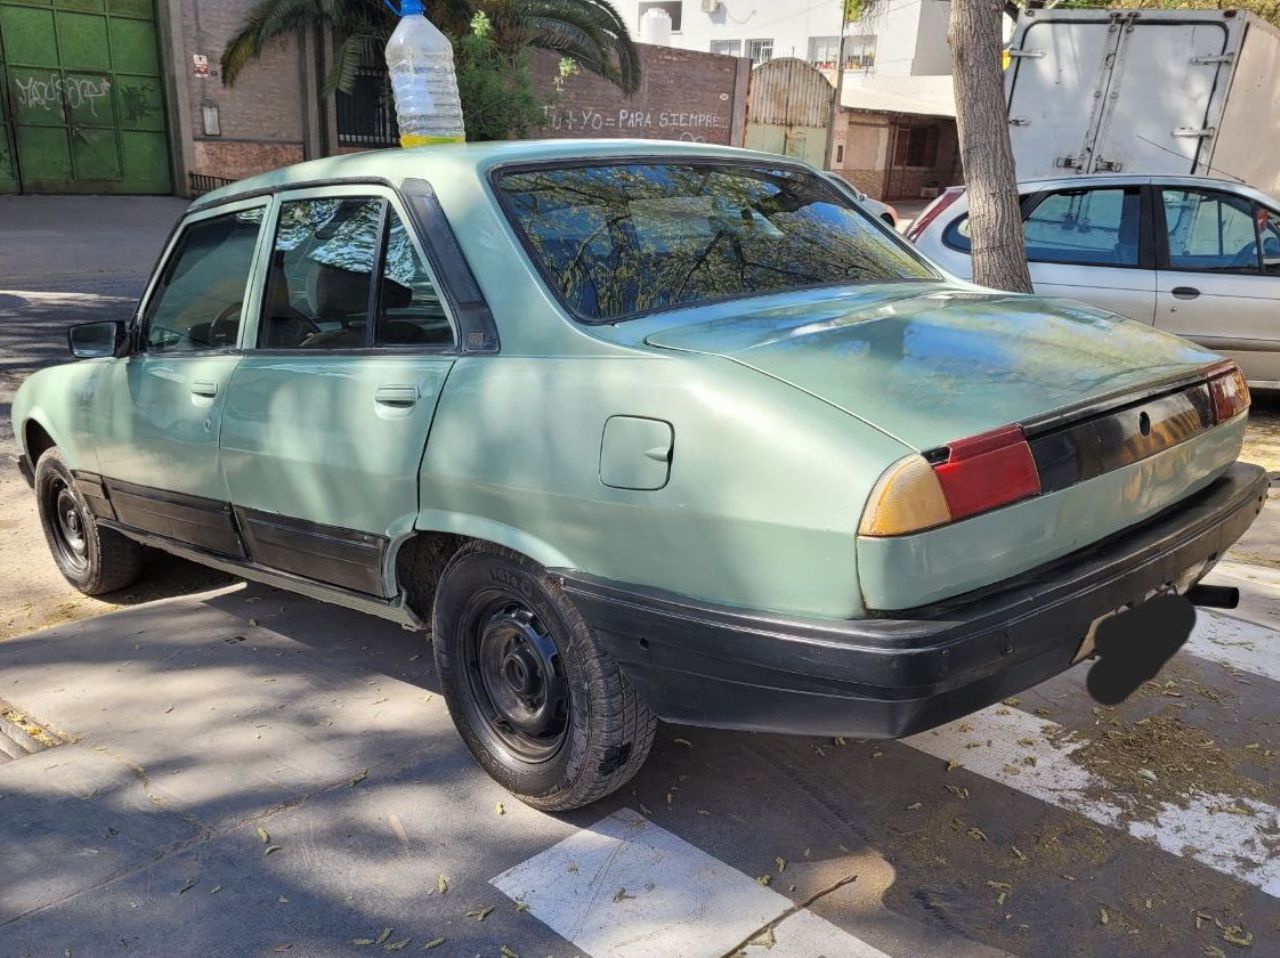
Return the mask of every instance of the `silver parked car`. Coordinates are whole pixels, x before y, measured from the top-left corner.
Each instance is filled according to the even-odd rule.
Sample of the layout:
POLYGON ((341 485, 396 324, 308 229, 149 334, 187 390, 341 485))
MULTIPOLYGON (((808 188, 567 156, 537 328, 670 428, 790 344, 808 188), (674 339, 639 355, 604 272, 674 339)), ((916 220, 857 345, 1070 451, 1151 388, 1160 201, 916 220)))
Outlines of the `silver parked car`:
MULTIPOLYGON (((1109 174, 1024 182, 1020 189, 1030 273, 1037 292, 1080 300, 1191 339, 1238 361, 1252 386, 1280 389, 1280 201, 1238 183, 1208 178, 1109 174)), ((948 189, 918 217, 906 234, 929 257, 954 275, 971 278, 968 204, 962 187, 948 189)))

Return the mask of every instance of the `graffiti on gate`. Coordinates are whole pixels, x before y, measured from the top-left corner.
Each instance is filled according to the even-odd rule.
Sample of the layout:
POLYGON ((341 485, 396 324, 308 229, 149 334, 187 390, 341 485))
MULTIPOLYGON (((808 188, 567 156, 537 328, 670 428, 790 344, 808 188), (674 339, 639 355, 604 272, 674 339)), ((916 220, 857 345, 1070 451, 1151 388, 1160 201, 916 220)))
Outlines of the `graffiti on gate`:
POLYGON ((17 90, 17 103, 25 109, 54 111, 64 105, 73 110, 87 106, 93 116, 97 116, 98 101, 110 95, 111 81, 104 77, 61 77, 52 72, 47 80, 37 77, 15 78, 14 82, 17 90))

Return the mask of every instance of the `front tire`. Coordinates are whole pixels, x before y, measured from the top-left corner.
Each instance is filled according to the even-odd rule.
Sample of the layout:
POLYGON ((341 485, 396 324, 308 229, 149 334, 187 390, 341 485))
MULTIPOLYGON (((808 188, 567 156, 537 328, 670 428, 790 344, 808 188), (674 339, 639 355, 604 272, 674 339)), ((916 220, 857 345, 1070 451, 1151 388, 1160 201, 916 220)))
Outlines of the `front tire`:
POLYGON ((520 554, 480 541, 464 547, 450 560, 440 579, 434 607, 433 630, 437 669, 450 713, 468 749, 491 777, 531 806, 546 811, 565 811, 591 804, 627 783, 643 764, 651 748, 656 726, 655 716, 592 636, 590 629, 558 583, 543 569, 520 554))
POLYGON ((41 455, 35 469, 35 488, 40 519, 47 543, 57 566, 69 583, 86 595, 97 596, 123 589, 135 582, 141 573, 144 554, 142 546, 120 533, 100 527, 79 491, 60 451, 54 446, 41 455))

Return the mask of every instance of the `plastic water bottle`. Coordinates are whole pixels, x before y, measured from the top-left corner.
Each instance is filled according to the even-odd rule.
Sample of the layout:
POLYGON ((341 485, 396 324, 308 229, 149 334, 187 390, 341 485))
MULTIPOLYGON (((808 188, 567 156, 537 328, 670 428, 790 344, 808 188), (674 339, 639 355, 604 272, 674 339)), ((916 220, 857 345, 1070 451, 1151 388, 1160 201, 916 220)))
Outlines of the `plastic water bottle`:
POLYGON ((451 42, 424 16, 421 0, 401 0, 401 21, 387 44, 386 59, 395 99, 402 147, 412 147, 465 141, 465 131, 451 42))

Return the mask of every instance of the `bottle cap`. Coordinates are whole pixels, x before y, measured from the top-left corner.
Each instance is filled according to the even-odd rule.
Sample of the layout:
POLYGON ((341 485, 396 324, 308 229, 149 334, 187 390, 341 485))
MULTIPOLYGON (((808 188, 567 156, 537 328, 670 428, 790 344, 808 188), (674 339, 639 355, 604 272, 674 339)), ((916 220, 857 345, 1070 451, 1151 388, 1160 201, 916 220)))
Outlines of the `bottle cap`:
POLYGON ((400 12, 401 16, 423 15, 424 11, 422 0, 401 0, 400 7, 400 12))

